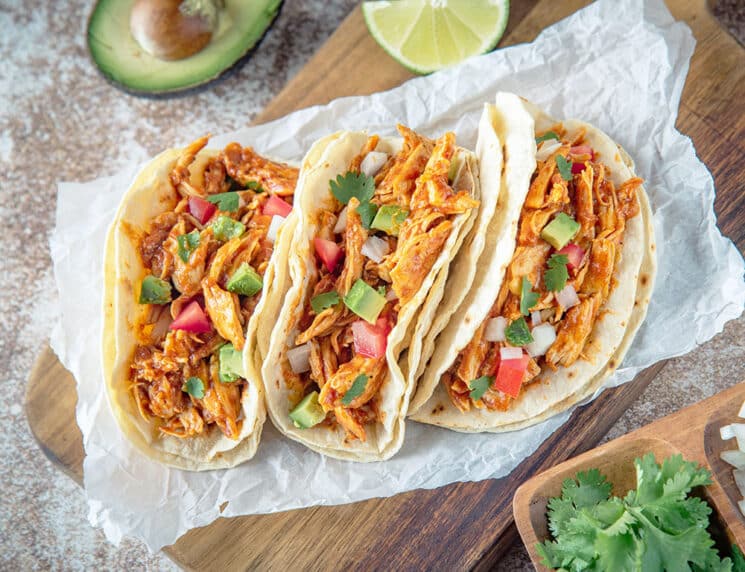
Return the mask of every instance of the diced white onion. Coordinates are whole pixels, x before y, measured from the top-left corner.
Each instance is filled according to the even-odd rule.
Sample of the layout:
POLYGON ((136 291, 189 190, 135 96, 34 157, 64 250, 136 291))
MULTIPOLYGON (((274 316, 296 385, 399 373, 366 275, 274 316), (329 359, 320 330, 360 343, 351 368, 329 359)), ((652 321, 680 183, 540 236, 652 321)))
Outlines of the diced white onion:
POLYGON ((334 233, 337 234, 343 233, 346 227, 347 217, 347 207, 345 206, 338 216, 337 221, 333 230, 334 233))
POLYGON ((734 478, 741 495, 745 496, 745 470, 739 469, 734 469, 733 474, 734 478))
POLYGON ((311 350, 310 342, 300 345, 287 351, 287 356, 294 374, 300 374, 310 370, 309 358, 311 350))
POLYGON ((738 501, 738 506, 742 514, 745 516, 745 500, 740 500, 742 501, 738 501))
POLYGON ((536 161, 544 161, 548 158, 561 147, 560 141, 554 139, 550 139, 542 142, 536 154, 536 161))
POLYGON ((270 224, 269 228, 267 232, 267 239, 272 242, 276 242, 277 235, 280 228, 286 219, 278 215, 273 215, 270 224))
POLYGON ((391 286, 386 293, 385 298, 387 301, 394 301, 394 300, 398 299, 396 293, 392 287, 391 286))
POLYGON ((384 166, 388 159, 388 154, 382 152, 370 151, 365 157, 360 165, 360 171, 364 174, 371 177, 377 174, 380 169, 384 166))
POLYGON ((531 312, 531 319, 533 327, 535 327, 541 324, 542 320, 540 311, 536 310, 536 311, 531 312))
POLYGON ((500 350, 500 360, 510 360, 521 359, 523 355, 522 349, 517 347, 502 347, 500 350))
POLYGON ((739 411, 738 416, 741 418, 745 418, 745 403, 744 401, 739 411))
POLYGON ((554 327, 549 323, 544 323, 533 328, 531 332, 534 340, 526 346, 526 350, 531 357, 535 357, 545 355, 548 350, 554 342, 556 338, 556 333, 554 327))
POLYGON ((484 336, 485 340, 489 342, 500 342, 506 340, 505 333, 505 329, 507 325, 507 321, 506 318, 500 316, 489 320, 486 325, 484 336))
POLYGON ((734 432, 731 425, 725 425, 727 426, 722 426, 720 429, 720 436, 722 440, 728 440, 734 438, 735 436, 734 432))
POLYGON ((376 263, 382 262, 384 256, 388 254, 389 250, 389 245, 387 241, 374 236, 370 236, 363 245, 361 251, 362 255, 372 260, 376 263))
POLYGON ((722 451, 720 455, 721 459, 726 462, 738 469, 745 469, 745 452, 738 450, 729 450, 727 451, 722 451))
POLYGON ((570 308, 576 305, 580 302, 575 289, 571 284, 567 284, 564 289, 557 293, 555 295, 558 302, 564 309, 570 308))

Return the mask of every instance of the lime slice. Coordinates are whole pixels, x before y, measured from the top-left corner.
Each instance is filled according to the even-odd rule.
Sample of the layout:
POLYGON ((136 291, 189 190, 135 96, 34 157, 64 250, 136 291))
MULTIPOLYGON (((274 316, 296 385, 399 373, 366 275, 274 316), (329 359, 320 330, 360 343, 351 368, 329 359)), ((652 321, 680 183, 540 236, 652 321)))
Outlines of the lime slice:
POLYGON ((396 0, 392 1, 365 1, 362 6, 363 14, 369 31, 382 48, 401 64, 417 73, 424 74, 457 64, 471 56, 484 53, 494 48, 503 35, 509 17, 509 0, 396 0))

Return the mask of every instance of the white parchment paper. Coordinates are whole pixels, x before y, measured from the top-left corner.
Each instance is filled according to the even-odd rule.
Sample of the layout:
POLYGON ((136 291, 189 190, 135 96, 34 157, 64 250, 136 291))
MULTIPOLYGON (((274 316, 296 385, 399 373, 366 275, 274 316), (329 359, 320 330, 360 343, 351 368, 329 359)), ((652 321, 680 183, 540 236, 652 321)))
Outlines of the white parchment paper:
MULTIPOLYGON (((337 100, 328 105, 299 111, 269 124, 246 129, 211 140, 212 148, 236 140, 260 151, 298 162, 315 139, 338 129, 366 129, 384 135, 393 134, 397 121, 433 135, 454 129, 461 144, 473 147, 482 105, 499 90, 513 91, 536 102, 557 117, 577 117, 599 125, 630 152, 652 200, 660 269, 648 315, 623 365, 606 385, 619 385, 656 361, 686 353, 721 331, 725 322, 740 315, 745 301, 742 256, 717 228, 712 206, 715 191, 711 174, 698 159, 691 141, 674 128, 680 96, 695 43, 688 26, 674 21, 661 1, 601 1, 546 29, 533 43, 500 50, 441 73, 415 79, 389 92, 337 100)), ((404 447, 396 457, 383 463, 357 464, 327 459, 279 436, 268 421, 255 459, 227 472, 190 473, 167 468, 138 455, 119 431, 106 399, 99 355, 102 259, 105 233, 121 196, 139 168, 134 166, 114 176, 86 183, 60 183, 56 228, 50 242, 60 296, 61 320, 53 334, 53 348, 78 382, 77 418, 86 451, 84 471, 92 525, 101 526, 114 543, 124 535, 140 536, 152 550, 173 542, 188 529, 207 524, 219 516, 218 507, 228 500, 223 516, 280 511, 319 504, 340 504, 422 488, 434 488, 451 482, 496 478, 508 473, 569 417, 567 412, 529 429, 501 435, 466 435, 409 422, 404 447)))

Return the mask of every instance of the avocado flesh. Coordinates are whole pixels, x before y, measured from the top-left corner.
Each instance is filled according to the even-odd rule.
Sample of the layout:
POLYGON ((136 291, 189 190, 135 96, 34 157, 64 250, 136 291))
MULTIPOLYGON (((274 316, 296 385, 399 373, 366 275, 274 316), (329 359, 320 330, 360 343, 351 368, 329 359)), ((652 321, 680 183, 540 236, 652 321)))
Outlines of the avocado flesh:
POLYGON ((244 377, 242 353, 235 349, 232 343, 227 343, 220 348, 219 353, 219 378, 221 382, 228 383, 236 381, 244 377))
POLYGON ((316 425, 325 419, 326 415, 321 406, 318 400, 319 395, 317 391, 313 392, 305 396, 289 414, 290 418, 296 427, 303 429, 307 429, 316 425))
POLYGON ((139 301, 140 304, 165 304, 171 301, 172 297, 171 288, 169 283, 158 278, 152 275, 148 275, 142 280, 139 301))
POLYGON ((371 324, 375 324, 378 317, 386 302, 386 298, 362 280, 358 279, 354 284, 344 299, 345 305, 353 312, 371 324))
POLYGON ((560 213, 539 233, 542 238, 557 250, 563 248, 576 234, 580 227, 580 225, 570 217, 564 213, 560 213))
POLYGON ((248 263, 244 262, 239 267, 226 284, 228 291, 247 296, 252 296, 259 292, 262 288, 263 284, 262 278, 248 263))
POLYGON ((133 92, 156 94, 178 91, 205 83, 215 78, 234 64, 255 45, 276 17, 281 0, 225 0, 225 8, 220 11, 217 27, 209 44, 202 51, 182 60, 168 61, 160 60, 145 52, 131 35, 129 24, 131 10, 135 0, 100 0, 94 8, 88 27, 88 45, 93 59, 105 76, 133 92))

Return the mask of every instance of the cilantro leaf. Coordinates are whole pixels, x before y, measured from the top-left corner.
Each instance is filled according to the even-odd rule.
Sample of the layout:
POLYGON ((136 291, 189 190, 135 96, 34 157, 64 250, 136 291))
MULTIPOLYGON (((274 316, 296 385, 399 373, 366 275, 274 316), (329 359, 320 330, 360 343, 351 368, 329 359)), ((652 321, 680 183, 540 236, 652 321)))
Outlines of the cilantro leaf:
POLYGON ((207 196, 206 200, 214 204, 216 204, 219 210, 227 212, 233 212, 238 210, 240 201, 237 192, 233 191, 215 194, 207 196))
POLYGON ((595 541, 595 548, 598 554, 598 569, 608 572, 624 572, 639 569, 636 565, 638 548, 638 543, 633 534, 629 533, 613 535, 609 535, 604 531, 600 531, 595 541))
POLYGON ((352 197, 356 197, 360 203, 366 203, 373 197, 375 190, 374 179, 362 173, 349 171, 344 175, 338 175, 336 180, 329 180, 330 189, 334 197, 341 203, 346 205, 352 197))
POLYGON ((572 163, 568 159, 561 155, 556 155, 555 160, 560 174, 562 178, 566 181, 572 180, 572 163))
POLYGON ((538 302, 539 294, 532 291, 532 283, 523 275, 521 285, 520 308, 521 313, 526 316, 530 314, 530 309, 538 302))
POLYGON ((365 390, 369 377, 365 374, 361 374, 356 377, 351 387, 344 395, 341 400, 342 404, 347 406, 351 404, 355 398, 359 397, 365 390))
POLYGON ((566 479, 563 484, 562 489, 562 498, 567 498, 571 499, 577 508, 588 507, 600 502, 608 499, 610 494, 611 485, 598 469, 590 469, 589 471, 577 473, 576 480, 572 479, 566 479))
POLYGON ((544 282, 548 291, 559 292, 565 288, 568 277, 568 272, 567 268, 568 260, 568 256, 563 254, 553 254, 549 259, 547 263, 548 269, 544 273, 544 282))
POLYGON ((200 399, 204 397, 204 384, 200 377, 189 377, 186 381, 182 386, 182 391, 183 391, 196 398, 200 399))
POLYGON ((184 262, 188 262, 189 257, 193 251, 197 248, 200 242, 200 235, 198 230, 194 230, 191 232, 177 237, 177 241, 178 247, 177 252, 180 259, 184 262))
POLYGON ((319 314, 325 310, 338 304, 340 300, 339 294, 335 291, 331 291, 325 293, 319 294, 311 299, 311 307, 316 314, 319 314))
POLYGON ((733 565, 732 570, 735 572, 745 572, 745 557, 740 549, 737 545, 732 545, 732 561, 733 565))
POLYGON ((471 399, 476 400, 480 399, 489 387, 494 380, 494 376, 483 376, 476 379, 469 381, 468 384, 469 389, 471 390, 469 395, 471 399))
POLYGON ((533 338, 528 327, 524 317, 521 317, 515 320, 505 328, 505 336, 507 341, 512 345, 517 347, 521 347, 533 342, 533 338))
POLYGON ((537 145, 541 143, 542 142, 552 139, 559 140, 559 136, 554 132, 553 131, 549 131, 540 136, 535 138, 535 141, 537 145))
POLYGON ((378 211, 378 207, 373 203, 368 202, 364 202, 359 205, 356 210, 359 215, 361 219, 361 223, 364 228, 369 230, 376 215, 378 211))
POLYGON ((257 181, 248 181, 246 184, 246 189, 252 190, 257 193, 261 193, 265 191, 264 190, 260 183, 257 181))

